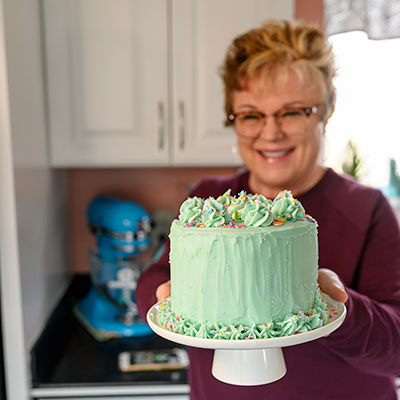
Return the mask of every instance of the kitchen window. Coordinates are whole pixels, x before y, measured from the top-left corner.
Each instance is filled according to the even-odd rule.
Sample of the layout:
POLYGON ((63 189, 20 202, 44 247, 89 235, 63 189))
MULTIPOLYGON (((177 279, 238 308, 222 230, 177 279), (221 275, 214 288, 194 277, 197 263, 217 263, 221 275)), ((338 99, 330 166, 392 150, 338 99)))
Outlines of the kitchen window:
POLYGON ((400 166, 400 79, 399 75, 400 67, 400 39, 378 40, 370 40, 364 32, 354 31, 330 36, 336 59, 337 73, 335 84, 337 91, 337 100, 336 109, 327 126, 326 133, 324 161, 326 165, 341 172, 346 147, 349 141, 353 142, 362 161, 362 167, 361 182, 385 190, 389 182, 389 164, 392 157, 400 166))

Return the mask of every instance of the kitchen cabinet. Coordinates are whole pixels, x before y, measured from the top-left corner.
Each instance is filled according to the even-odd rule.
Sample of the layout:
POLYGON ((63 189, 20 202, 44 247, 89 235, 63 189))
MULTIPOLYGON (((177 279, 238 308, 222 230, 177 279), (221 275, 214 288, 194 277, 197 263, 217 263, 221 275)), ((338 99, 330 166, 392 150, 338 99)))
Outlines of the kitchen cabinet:
POLYGON ((51 164, 56 167, 67 166, 157 166, 235 165, 240 163, 235 144, 233 129, 224 127, 223 87, 218 72, 228 46, 233 37, 269 18, 292 18, 294 11, 293 0, 274 1, 268 0, 128 0, 43 0, 43 6, 50 147, 51 164))
POLYGON ((169 157, 169 144, 167 137, 169 126, 168 116, 167 37, 167 2, 155 0, 142 1, 120 0, 51 0, 43 2, 46 61, 47 65, 48 104, 51 162, 53 166, 98 165, 167 165, 169 157))

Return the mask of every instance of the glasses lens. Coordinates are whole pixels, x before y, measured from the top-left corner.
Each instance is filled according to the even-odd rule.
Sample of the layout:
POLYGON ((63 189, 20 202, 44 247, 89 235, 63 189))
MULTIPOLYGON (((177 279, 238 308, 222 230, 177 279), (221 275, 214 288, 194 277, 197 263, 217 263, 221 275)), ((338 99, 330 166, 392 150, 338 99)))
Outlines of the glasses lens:
POLYGON ((235 122, 236 128, 238 133, 245 136, 252 136, 256 135, 261 131, 263 123, 263 115, 259 113, 253 112, 240 112, 236 114, 235 122))
POLYGON ((292 108, 294 109, 284 109, 280 111, 276 114, 276 118, 278 123, 283 132, 290 134, 295 133, 301 133, 306 123, 307 117, 303 110, 292 108))

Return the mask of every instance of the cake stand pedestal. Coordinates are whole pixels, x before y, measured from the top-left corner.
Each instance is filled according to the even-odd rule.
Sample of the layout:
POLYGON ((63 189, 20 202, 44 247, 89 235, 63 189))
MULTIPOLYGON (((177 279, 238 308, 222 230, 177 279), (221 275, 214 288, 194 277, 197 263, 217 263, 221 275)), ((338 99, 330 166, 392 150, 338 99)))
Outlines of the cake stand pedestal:
MULTIPOLYGON (((260 385, 273 382, 283 377, 286 373, 286 366, 283 354, 282 348, 266 348, 262 349, 238 350, 233 350, 215 349, 212 367, 212 375, 219 380, 226 383, 245 386, 249 386, 260 385)), ((269 339, 260 339, 264 341, 269 339)))
POLYGON ((346 315, 346 308, 343 304, 332 299, 327 294, 321 293, 327 303, 329 310, 335 310, 326 326, 307 332, 289 336, 275 338, 240 340, 206 339, 187 336, 167 330, 158 320, 157 309, 161 303, 155 304, 149 311, 147 315, 147 321, 154 332, 168 340, 188 346, 215 350, 212 368, 212 373, 215 378, 223 382, 236 385, 249 386, 260 385, 273 382, 283 377, 286 372, 286 366, 283 354, 282 348, 312 341, 330 334, 342 324, 346 315))

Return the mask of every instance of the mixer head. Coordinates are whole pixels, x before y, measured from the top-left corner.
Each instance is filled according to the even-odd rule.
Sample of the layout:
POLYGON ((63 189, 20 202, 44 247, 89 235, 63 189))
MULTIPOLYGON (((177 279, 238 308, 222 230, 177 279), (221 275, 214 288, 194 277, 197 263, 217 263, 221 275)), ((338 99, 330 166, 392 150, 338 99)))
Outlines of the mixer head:
POLYGON ((149 247, 150 241, 149 235, 151 230, 149 215, 144 208, 133 202, 106 196, 98 196, 88 205, 88 215, 89 225, 91 230, 97 238, 98 255, 104 260, 111 262, 115 262, 122 259, 123 260, 136 255, 144 251, 149 247))

